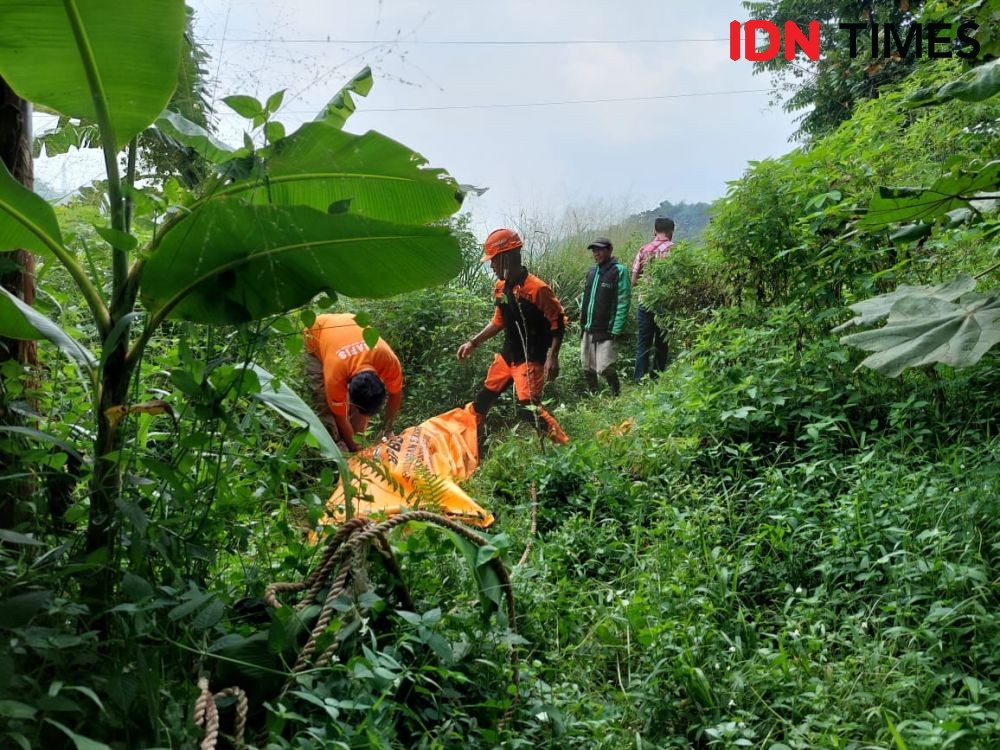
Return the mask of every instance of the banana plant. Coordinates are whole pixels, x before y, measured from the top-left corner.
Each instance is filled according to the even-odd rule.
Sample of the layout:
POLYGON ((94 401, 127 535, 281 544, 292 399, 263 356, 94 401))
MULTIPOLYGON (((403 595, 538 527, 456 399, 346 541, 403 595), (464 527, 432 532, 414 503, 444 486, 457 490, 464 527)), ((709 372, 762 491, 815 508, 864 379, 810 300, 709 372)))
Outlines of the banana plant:
POLYGON ((446 227, 434 225, 458 210, 463 196, 459 185, 442 170, 428 169, 422 156, 376 131, 355 135, 341 129, 355 107, 352 94, 365 95, 372 84, 369 70, 361 72, 313 120, 289 135, 268 117, 281 102, 278 94, 263 105, 250 97, 230 97, 228 104, 265 129, 266 145, 258 148, 248 136, 240 148, 231 148, 178 114, 164 111, 176 84, 185 20, 184 0, 36 0, 30 3, 0 3, 0 73, 21 97, 72 121, 96 127, 106 170, 108 223, 96 229, 107 245, 104 259, 112 281, 104 288, 69 247, 51 205, 18 183, 0 166, 0 251, 22 248, 64 266, 91 314, 100 349, 97 354, 11 294, 0 295, 0 336, 49 340, 76 362, 92 384, 95 433, 86 544, 88 559, 99 563, 84 585, 84 599, 100 608, 112 600, 116 553, 115 504, 123 483, 116 455, 123 443, 122 424, 107 415, 122 412, 129 384, 145 348, 165 320, 178 319, 209 324, 239 324, 302 307, 320 293, 379 298, 442 282, 461 270, 459 244, 446 227), (198 151, 216 167, 198 194, 182 195, 154 225, 149 241, 141 246, 131 218, 136 206, 146 200, 134 177, 136 136, 150 127, 198 151), (127 150, 129 167, 123 175, 118 159, 127 150))

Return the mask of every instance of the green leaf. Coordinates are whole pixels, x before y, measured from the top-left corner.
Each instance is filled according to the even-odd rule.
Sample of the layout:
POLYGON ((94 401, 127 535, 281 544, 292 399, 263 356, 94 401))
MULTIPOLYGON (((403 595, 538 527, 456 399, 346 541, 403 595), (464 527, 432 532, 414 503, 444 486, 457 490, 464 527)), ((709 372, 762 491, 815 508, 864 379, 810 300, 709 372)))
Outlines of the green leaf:
POLYGON ((101 148, 99 127, 95 122, 80 122, 67 117, 60 117, 55 128, 42 134, 34 139, 32 143, 32 153, 35 158, 40 157, 44 151, 45 155, 50 157, 66 153, 72 148, 82 149, 101 148))
POLYGON ((156 128, 173 140, 191 149, 213 164, 219 164, 233 158, 234 149, 220 141, 202 127, 179 114, 165 109, 155 123, 156 128))
POLYGON ((930 235, 932 228, 932 224, 921 222, 905 225, 894 231, 890 236, 890 240, 894 242, 912 242, 921 239, 930 235))
POLYGON ((894 304, 901 299, 914 296, 925 296, 953 302, 965 294, 975 289, 976 280, 967 274, 960 274, 950 282, 938 285, 922 286, 902 285, 892 292, 881 295, 850 305, 850 308, 857 316, 831 330, 836 333, 851 327, 872 324, 886 320, 894 304))
POLYGON ((54 322, 31 307, 5 289, 0 286, 0 300, 6 300, 7 304, 0 303, 0 334, 15 337, 14 332, 24 329, 26 324, 38 334, 26 338, 34 339, 43 338, 54 344, 66 355, 90 372, 96 367, 97 361, 93 354, 85 347, 67 334, 54 322))
POLYGON ((908 98, 906 102, 908 106, 915 107, 940 104, 955 99, 968 102, 984 101, 1000 92, 1000 59, 995 59, 968 71, 958 78, 937 88, 932 87, 920 89, 908 98))
POLYGON ((873 199, 866 214, 857 224, 864 229, 879 229, 896 222, 932 221, 955 209, 968 206, 969 202, 978 197, 981 191, 995 189, 1000 183, 1000 160, 995 160, 974 171, 960 170, 940 176, 930 188, 880 188, 878 197, 873 199))
POLYGON ((49 718, 45 718, 44 721, 58 728, 72 740, 77 750, 112 750, 109 746, 77 734, 61 723, 49 718))
POLYGON ((460 252, 457 241, 445 227, 411 227, 366 220, 351 214, 329 215, 306 207, 250 206, 233 199, 211 201, 174 226, 147 261, 141 281, 142 303, 157 314, 166 310, 172 317, 204 323, 239 323, 289 311, 304 304, 322 291, 342 293, 352 297, 384 297, 440 283, 454 276, 460 268, 460 252))
POLYGON ((265 150, 267 180, 246 180, 227 187, 217 195, 239 195, 257 204, 304 205, 326 212, 333 204, 349 201, 351 212, 370 218, 410 224, 425 224, 450 216, 460 208, 462 196, 457 184, 444 170, 425 168, 426 160, 411 149, 375 131, 359 135, 344 132, 320 121, 305 124, 289 136, 275 142, 265 150))
POLYGON ((214 593, 192 589, 184 596, 188 597, 184 601, 173 608, 167 613, 170 620, 178 620, 189 615, 198 609, 209 600, 215 598, 214 593))
POLYGON ((366 66, 357 74, 332 98, 315 119, 335 128, 342 128, 346 121, 356 109, 356 105, 352 97, 352 93, 362 96, 367 96, 373 86, 373 79, 370 67, 366 66))
POLYGON ((380 337, 379 329, 372 327, 365 327, 362 332, 364 342, 371 350, 375 347, 380 337))
MULTIPOLYGON (((9 433, 22 435, 35 440, 52 444, 59 448, 59 450, 73 456, 77 461, 84 462, 83 457, 74 447, 57 437, 33 428, 21 426, 0 425, 0 433, 9 433)), ((4 532, 0 529, 0 536, 4 532)))
POLYGON ((276 121, 265 123, 264 130, 265 136, 268 142, 275 142, 285 137, 285 128, 283 124, 276 121))
POLYGON ((238 114, 245 118, 250 119, 264 114, 264 107, 256 98, 245 95, 234 95, 223 98, 223 101, 238 114))
POLYGON ((72 690, 81 693, 90 699, 100 710, 103 714, 106 711, 102 702, 95 692, 90 687, 75 685, 71 685, 64 688, 67 690, 72 690))
POLYGON ((892 736, 897 750, 908 750, 907 744, 899 731, 887 713, 884 717, 888 728, 892 736))
POLYGON ((470 540, 448 529, 442 530, 465 558, 476 582, 481 602, 488 613, 495 610, 502 615, 501 603, 503 595, 500 579, 490 562, 492 556, 486 562, 480 563, 479 559, 481 548, 470 540))
POLYGON ((0 335, 10 339, 25 340, 37 340, 43 337, 27 320, 13 301, 10 294, 4 289, 5 294, 0 295, 0 335))
POLYGON ((268 113, 275 113, 280 107, 283 101, 285 90, 283 89, 271 95, 266 101, 265 108, 268 113))
POLYGON ((114 142, 103 144, 114 152, 151 123, 166 105, 176 84, 185 18, 183 0, 36 0, 32 2, 0 3, 0 74, 21 97, 69 116, 99 123, 98 102, 107 110, 114 142), (79 40, 70 22, 75 18, 80 24, 79 40))
POLYGON ((95 226, 96 232, 114 249, 129 253, 133 252, 138 245, 138 241, 134 236, 120 230, 115 229, 111 227, 95 226))
MULTIPOLYGON (((10 629, 23 627, 31 621, 35 616, 49 607, 53 599, 53 593, 47 589, 28 592, 7 598, 0 601, 0 628, 10 629)), ((4 536, 0 536, 6 542, 12 541, 4 536)), ((28 540, 36 544, 40 544, 34 540, 28 540)))
POLYGON ((22 249, 36 254, 52 257, 52 246, 61 247, 63 243, 57 220, 53 209, 46 201, 29 190, 13 178, 1 160, 0 162, 0 252, 22 249))
POLYGON ((1000 342, 1000 291, 984 294, 966 294, 956 304, 934 296, 907 296, 894 302, 884 327, 843 337, 841 343, 875 353, 860 364, 890 377, 898 376, 904 369, 941 362, 961 369, 977 363, 988 350, 1000 342))
POLYGON ((221 599, 215 598, 203 609, 193 619, 191 625, 194 630, 207 630, 216 624, 220 621, 225 611, 225 607, 221 599))
POLYGON ((26 704, 11 700, 0 700, 0 716, 10 719, 18 720, 25 720, 33 718, 37 712, 35 708, 26 704))
MULTIPOLYGON (((283 382, 275 389, 273 385, 274 376, 253 363, 245 366, 257 374, 261 389, 259 393, 254 393, 253 397, 273 409, 286 419, 296 425, 305 426, 318 445, 321 454, 326 458, 342 461, 343 455, 320 420, 310 407, 290 388, 283 382)), ((346 470, 346 461, 343 468, 346 470)))

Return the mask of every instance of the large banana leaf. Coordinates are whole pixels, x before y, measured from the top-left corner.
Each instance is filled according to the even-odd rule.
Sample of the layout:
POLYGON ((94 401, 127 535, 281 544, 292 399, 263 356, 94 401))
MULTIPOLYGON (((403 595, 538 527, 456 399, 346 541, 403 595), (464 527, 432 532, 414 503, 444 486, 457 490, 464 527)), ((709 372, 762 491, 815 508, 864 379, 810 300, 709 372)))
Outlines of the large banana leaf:
POLYGON ((360 136, 348 133, 322 122, 311 122, 275 144, 265 153, 267 179, 246 181, 226 187, 218 195, 239 195, 259 204, 306 205, 325 212, 336 204, 352 213, 375 219, 408 224, 425 224, 450 216, 461 207, 462 194, 456 182, 444 170, 424 168, 424 158, 405 146, 377 132, 371 131, 360 136))
POLYGON ((374 221, 347 213, 330 215, 305 206, 250 206, 235 198, 208 202, 168 231, 144 267, 141 284, 142 302, 157 317, 167 313, 172 317, 206 323, 239 323, 300 307, 322 291, 338 292, 355 297, 384 297, 446 281, 459 271, 461 263, 458 244, 445 227, 413 227, 374 221))
POLYGON ((351 79, 328 103, 315 119, 323 122, 333 127, 341 128, 356 109, 356 105, 352 97, 352 93, 362 96, 367 96, 373 86, 373 79, 370 67, 366 66, 351 79))
POLYGON ((189 120, 180 114, 166 109, 157 119, 155 125, 158 130, 179 143, 192 149, 201 156, 214 164, 220 164, 232 158, 234 149, 222 142, 200 125, 189 120))
POLYGON ((28 0, 17 2, 6 0, 0 3, 0 74, 21 97, 70 116, 99 123, 98 107, 106 107, 114 141, 103 145, 116 151, 149 124, 164 110, 176 83, 185 15, 183 0, 28 0))
POLYGON ((80 365, 89 373, 93 372, 97 365, 97 360, 87 348, 60 328, 55 322, 38 312, 4 288, 0 286, 0 334, 12 338, 35 340, 44 338, 56 345, 63 353, 80 365))
POLYGON ((53 246, 62 247, 62 239, 55 213, 46 201, 26 188, 11 176, 2 161, 0 161, 0 252, 22 249, 37 254, 51 256, 53 246))

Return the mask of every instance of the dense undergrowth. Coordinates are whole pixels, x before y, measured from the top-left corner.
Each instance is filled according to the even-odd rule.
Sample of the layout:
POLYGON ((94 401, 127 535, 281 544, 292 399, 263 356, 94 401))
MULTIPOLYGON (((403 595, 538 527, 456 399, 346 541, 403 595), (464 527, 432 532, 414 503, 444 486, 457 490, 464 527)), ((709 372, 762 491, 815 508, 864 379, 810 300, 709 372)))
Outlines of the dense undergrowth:
MULTIPOLYGON (((528 441, 491 457, 476 484, 506 499, 500 508, 523 520, 531 482, 539 488, 540 542, 518 580, 518 596, 532 616, 523 633, 532 643, 536 680, 560 711, 550 717, 548 747, 904 747, 990 747, 1000 740, 996 657, 1000 636, 997 602, 1000 484, 995 392, 997 360, 975 376, 872 385, 828 369, 833 346, 817 346, 780 366, 780 351, 727 345, 709 329, 701 341, 706 350, 682 358, 654 388, 632 391, 620 402, 601 401, 567 416, 574 435, 608 427, 608 420, 634 419, 633 427, 543 455, 528 441), (525 476, 512 481, 506 466, 525 465, 525 476), (832 374, 818 381, 813 366, 832 374)), ((774 338, 765 329, 739 331, 748 339, 774 338)))
MULTIPOLYGON (((92 458, 79 448, 94 431, 87 388, 77 370, 44 351, 41 370, 3 363, 3 404, 23 417, 29 431, 5 433, 5 487, 15 488, 21 522, 0 544, 0 743, 15 747, 195 747, 203 736, 190 715, 202 674, 216 691, 238 683, 250 698, 249 741, 266 748, 875 748, 988 748, 1000 745, 1000 360, 995 347, 973 367, 919 366, 891 379, 857 366, 862 357, 830 333, 849 304, 902 283, 938 283, 964 270, 992 288, 998 282, 996 220, 939 227, 919 242, 893 243, 885 230, 857 230, 854 223, 880 185, 931 181, 943 170, 997 158, 998 99, 905 112, 900 101, 912 89, 957 74, 954 65, 933 62, 858 110, 836 132, 780 159, 756 163, 717 205, 707 232, 655 266, 637 290, 670 333, 672 363, 657 381, 627 386, 621 397, 584 396, 573 327, 564 347, 562 376, 545 391, 549 404, 574 440, 567 448, 542 445, 517 424, 512 401, 504 398, 489 417, 488 454, 466 489, 498 518, 479 551, 425 524, 392 534, 397 570, 374 554, 355 592, 332 603, 338 615, 319 640, 338 654, 328 666, 291 671, 314 612, 270 611, 260 602, 270 582, 302 580, 319 562, 322 546, 307 539, 338 476, 333 462, 320 458, 306 435, 260 405, 262 384, 240 364, 255 360, 302 393, 301 330, 320 307, 232 327, 165 322, 164 336, 150 343, 128 391, 132 405, 161 399, 172 407, 136 412, 116 461, 124 478, 114 517, 119 559, 84 555, 92 458), (517 623, 508 621, 483 568, 498 557, 512 569, 517 623), (115 579, 113 607, 96 612, 79 594, 88 573, 111 568, 115 579), (532 493, 537 497, 537 534, 531 535, 532 493)), ((458 283, 379 301, 336 300, 337 308, 366 313, 403 359, 407 382, 403 421, 411 424, 469 401, 482 379, 491 346, 461 364, 454 351, 491 313, 477 248, 460 219, 465 267, 458 283)), ((531 259, 532 270, 556 283, 572 321, 586 256, 582 249, 565 243, 531 259)), ((42 262, 47 287, 37 307, 83 340, 96 336, 64 276, 42 262)), ((97 207, 83 202, 65 209, 75 248, 84 255, 97 207)), ((643 238, 629 235, 618 242, 626 262, 643 238)), ((232 719, 232 700, 222 701, 225 735, 232 719)))

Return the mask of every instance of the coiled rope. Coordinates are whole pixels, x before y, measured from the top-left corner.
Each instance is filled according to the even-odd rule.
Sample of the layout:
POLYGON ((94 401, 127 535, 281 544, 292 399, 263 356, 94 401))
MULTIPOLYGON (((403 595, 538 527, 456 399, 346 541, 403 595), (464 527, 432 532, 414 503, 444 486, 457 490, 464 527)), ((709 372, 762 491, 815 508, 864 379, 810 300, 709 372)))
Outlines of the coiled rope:
MULTIPOLYGON (((282 606, 277 594, 307 592, 295 606, 297 612, 316 601, 321 590, 332 578, 317 621, 292 670, 293 675, 313 667, 323 667, 332 659, 340 642, 336 639, 316 658, 317 643, 333 617, 335 600, 345 592, 352 581, 362 578, 369 548, 373 546, 382 557, 390 571, 399 580, 403 579, 386 537, 388 531, 413 521, 419 521, 445 528, 481 547, 489 544, 489 540, 458 523, 432 512, 418 510, 404 513, 379 523, 363 517, 356 517, 346 521, 328 542, 319 563, 304 580, 296 582, 274 582, 266 588, 264 598, 268 605, 276 609, 282 606)), ((232 687, 214 694, 210 692, 207 678, 202 677, 197 681, 200 693, 195 705, 194 722, 206 731, 199 750, 215 750, 219 732, 219 718, 217 701, 229 697, 237 698, 234 741, 238 750, 245 748, 244 734, 248 715, 248 704, 245 692, 240 687, 232 687)), ((515 605, 510 576, 501 560, 494 558, 489 563, 500 581, 504 594, 506 613, 510 630, 517 634, 515 605)), ((515 644, 511 650, 512 681, 515 687, 515 704, 519 696, 519 647, 515 644)), ((514 707, 514 702, 505 713, 501 725, 512 722, 514 707)), ((412 610, 413 606, 404 588, 401 594, 403 605, 412 610)), ((282 692, 287 691, 291 685, 289 680, 282 692)))
POLYGON ((199 746, 200 750, 215 750, 219 734, 219 717, 217 701, 234 696, 237 700, 233 734, 235 749, 242 750, 246 748, 244 737, 249 708, 247 697, 244 691, 238 687, 231 687, 214 694, 209 689, 209 680, 203 676, 198 679, 199 696, 196 702, 194 712, 194 721, 197 726, 204 727, 205 735, 199 746))

